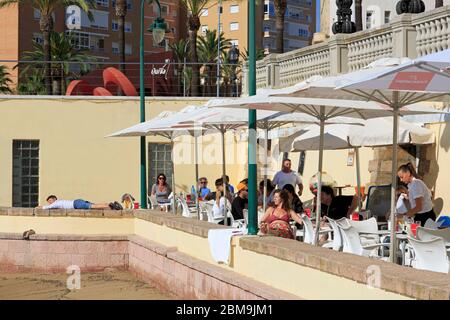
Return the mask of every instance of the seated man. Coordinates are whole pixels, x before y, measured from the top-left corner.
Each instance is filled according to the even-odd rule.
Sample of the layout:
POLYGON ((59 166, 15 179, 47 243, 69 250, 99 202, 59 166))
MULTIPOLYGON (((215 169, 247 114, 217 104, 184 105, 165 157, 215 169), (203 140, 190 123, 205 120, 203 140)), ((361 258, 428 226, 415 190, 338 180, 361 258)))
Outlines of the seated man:
POLYGON ((343 195, 339 196, 335 196, 333 188, 329 186, 322 186, 321 191, 321 203, 322 217, 327 216, 332 219, 336 220, 345 217, 350 218, 350 216, 354 211, 356 209, 358 200, 357 196, 345 196, 343 195))
POLYGON ((237 220, 244 219, 243 212, 243 210, 247 208, 248 206, 248 188, 246 184, 242 182, 237 185, 237 197, 235 197, 232 203, 231 212, 233 216, 234 219, 237 220))
POLYGON ((208 181, 206 177, 205 177, 200 177, 198 183, 198 189, 197 189, 201 198, 203 199, 212 191, 207 187, 208 181))
POLYGON ((39 206, 36 208, 41 209, 83 209, 87 210, 94 209, 105 209, 118 210, 122 210, 122 206, 117 202, 110 203, 108 204, 104 203, 100 204, 95 204, 85 200, 80 199, 72 200, 58 200, 55 195, 49 195, 46 200, 49 204, 45 206, 39 206))

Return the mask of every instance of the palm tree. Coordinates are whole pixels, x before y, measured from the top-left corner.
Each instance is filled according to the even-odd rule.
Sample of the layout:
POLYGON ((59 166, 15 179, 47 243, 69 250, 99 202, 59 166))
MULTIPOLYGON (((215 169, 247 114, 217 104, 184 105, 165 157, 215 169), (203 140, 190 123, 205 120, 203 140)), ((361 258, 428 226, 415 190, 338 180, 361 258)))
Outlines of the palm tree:
POLYGON ((84 11, 88 13, 88 17, 92 20, 93 18, 92 13, 88 10, 95 7, 95 0, 0 0, 0 9, 16 3, 27 3, 40 10, 40 30, 43 35, 43 41, 44 61, 48 61, 48 63, 44 65, 44 80, 47 95, 52 93, 51 72, 51 63, 50 40, 50 35, 54 28, 54 23, 52 15, 57 9, 63 6, 76 5, 84 11))
POLYGON ((198 64, 197 47, 197 34, 200 27, 200 16, 203 10, 206 6, 209 3, 214 0, 180 0, 186 8, 188 12, 188 18, 189 50, 189 54, 190 62, 193 63, 192 68, 192 73, 191 92, 193 96, 198 96, 199 92, 200 81, 199 72, 200 68, 198 64))
MULTIPOLYGON (((204 36, 199 37, 197 46, 198 50, 199 61, 205 64, 205 68, 206 82, 205 80, 206 88, 206 92, 203 92, 208 95, 212 95, 214 86, 214 80, 217 76, 217 69, 216 65, 218 56, 217 50, 218 46, 218 41, 216 29, 212 31, 207 31, 204 36)), ((225 39, 222 31, 220 34, 220 58, 223 62, 225 55, 226 51, 229 49, 231 44, 229 39, 225 39)))
POLYGON ((362 0, 355 0, 355 19, 356 31, 360 31, 363 29, 362 18, 362 0))
POLYGON ((184 81, 184 77, 183 79, 182 75, 184 73, 183 68, 183 64, 187 56, 187 47, 188 41, 184 39, 181 39, 177 42, 173 43, 169 45, 175 59, 177 63, 176 67, 178 78, 178 89, 177 91, 179 95, 182 95, 182 81, 184 81))
MULTIPOLYGON (((77 78, 90 70, 91 65, 86 62, 91 61, 95 61, 95 57, 91 56, 84 50, 76 49, 74 45, 74 40, 71 34, 52 32, 50 38, 50 43, 51 61, 60 61, 57 63, 51 63, 51 77, 53 81, 53 93, 59 95, 65 91, 67 80, 77 78), (79 65, 80 74, 71 70, 75 66, 79 65), (74 62, 80 63, 75 65, 74 62)), ((44 54, 44 47, 40 44, 34 43, 34 51, 27 51, 22 54, 22 60, 31 61, 43 61, 44 54)), ((35 69, 38 68, 43 71, 43 64, 39 63, 32 64, 27 63, 21 71, 21 76, 27 77, 28 71, 31 66, 35 69)), ((40 75, 45 76, 42 71, 40 75)))
POLYGON ((275 25, 277 33, 276 44, 276 52, 279 53, 283 53, 284 51, 284 26, 285 16, 287 5, 287 0, 274 0, 275 14, 275 25))
POLYGON ((116 3, 115 12, 118 19, 118 32, 119 54, 119 58, 120 60, 119 69, 123 72, 125 69, 125 19, 127 12, 127 1, 125 0, 116 0, 116 3))
POLYGON ((0 65, 0 94, 10 94, 13 92, 12 91, 9 87, 9 85, 13 82, 10 77, 10 73, 7 71, 7 67, 3 65, 0 65))
POLYGON ((22 95, 44 95, 46 94, 46 90, 43 79, 43 73, 38 70, 35 69, 31 74, 27 75, 26 79, 23 81, 21 81, 17 88, 17 92, 22 95))

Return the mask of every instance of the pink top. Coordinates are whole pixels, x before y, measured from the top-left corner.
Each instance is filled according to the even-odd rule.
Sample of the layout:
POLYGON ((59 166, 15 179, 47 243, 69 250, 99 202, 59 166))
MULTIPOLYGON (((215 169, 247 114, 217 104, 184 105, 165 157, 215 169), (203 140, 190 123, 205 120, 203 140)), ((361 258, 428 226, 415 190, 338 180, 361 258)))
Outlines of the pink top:
POLYGON ((288 213, 285 213, 282 217, 278 217, 275 215, 274 214, 276 208, 274 208, 271 214, 270 214, 266 220, 266 223, 270 224, 275 221, 277 220, 281 220, 286 222, 289 223, 290 219, 290 217, 288 213))

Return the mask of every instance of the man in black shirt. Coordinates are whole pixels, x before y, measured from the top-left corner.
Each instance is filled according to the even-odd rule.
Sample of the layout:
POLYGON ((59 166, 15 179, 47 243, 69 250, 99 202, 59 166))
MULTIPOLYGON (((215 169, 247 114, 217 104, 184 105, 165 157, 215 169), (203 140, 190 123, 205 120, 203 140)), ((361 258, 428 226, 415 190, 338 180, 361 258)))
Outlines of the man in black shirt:
POLYGON ((238 184, 237 188, 238 192, 236 197, 235 198, 232 203, 232 207, 231 211, 234 219, 236 220, 240 219, 244 219, 243 212, 243 210, 247 208, 248 204, 248 189, 247 185, 243 182, 242 182, 238 184))
POLYGON ((322 217, 327 216, 332 219, 336 220, 345 217, 350 218, 350 215, 353 213, 357 206, 357 196, 335 196, 332 188, 328 186, 323 186, 321 190, 321 198, 322 208, 321 206, 322 213, 322 217))

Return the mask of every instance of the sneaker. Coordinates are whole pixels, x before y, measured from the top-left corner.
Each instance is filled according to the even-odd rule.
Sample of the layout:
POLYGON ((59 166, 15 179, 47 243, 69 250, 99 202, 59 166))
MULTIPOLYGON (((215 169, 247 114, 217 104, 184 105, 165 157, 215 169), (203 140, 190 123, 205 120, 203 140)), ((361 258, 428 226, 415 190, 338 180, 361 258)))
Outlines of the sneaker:
POLYGON ((121 204, 116 201, 114 203, 114 209, 117 210, 123 210, 123 208, 121 204))
POLYGON ((109 206, 111 210, 115 210, 114 202, 113 204, 112 202, 108 204, 110 205, 109 206))

